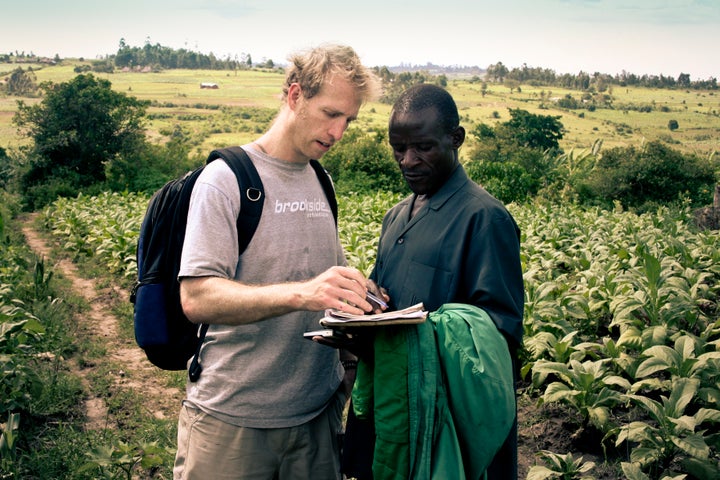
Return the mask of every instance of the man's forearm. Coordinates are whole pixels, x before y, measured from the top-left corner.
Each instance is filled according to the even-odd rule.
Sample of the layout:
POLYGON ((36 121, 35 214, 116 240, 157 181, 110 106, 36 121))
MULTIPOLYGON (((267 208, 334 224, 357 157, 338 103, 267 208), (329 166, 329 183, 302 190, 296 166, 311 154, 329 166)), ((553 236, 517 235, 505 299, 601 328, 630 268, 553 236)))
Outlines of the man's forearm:
POLYGON ((332 267, 316 277, 303 282, 292 282, 270 285, 249 285, 220 277, 187 277, 181 280, 180 291, 183 310, 190 321, 197 323, 239 325, 253 322, 295 311, 322 311, 329 308, 339 309, 347 313, 359 315, 371 311, 373 307, 366 299, 367 281, 359 270, 347 267, 332 267))
POLYGON ((290 283, 278 285, 256 286, 242 284, 236 281, 218 277, 198 277, 181 280, 181 297, 184 313, 193 322, 198 323, 235 325, 251 323, 297 310, 302 310, 302 302, 295 284, 290 283))

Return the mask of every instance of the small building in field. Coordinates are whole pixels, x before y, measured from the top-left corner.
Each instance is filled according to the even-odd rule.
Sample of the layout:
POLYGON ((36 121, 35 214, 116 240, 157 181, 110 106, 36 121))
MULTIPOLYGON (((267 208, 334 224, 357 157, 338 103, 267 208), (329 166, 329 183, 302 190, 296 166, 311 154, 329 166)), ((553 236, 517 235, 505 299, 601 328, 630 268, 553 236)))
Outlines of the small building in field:
POLYGON ((200 84, 200 88, 203 89, 218 89, 219 87, 217 83, 204 82, 200 84))

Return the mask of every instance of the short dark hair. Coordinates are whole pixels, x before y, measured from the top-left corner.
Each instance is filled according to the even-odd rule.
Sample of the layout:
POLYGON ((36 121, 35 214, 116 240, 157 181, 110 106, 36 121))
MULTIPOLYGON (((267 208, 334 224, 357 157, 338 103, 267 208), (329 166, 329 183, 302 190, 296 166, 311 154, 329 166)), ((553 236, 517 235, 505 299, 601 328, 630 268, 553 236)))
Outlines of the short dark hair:
POLYGON ((406 89, 399 97, 393 105, 393 113, 413 113, 428 108, 432 108, 436 109, 442 128, 445 133, 452 133, 459 125, 459 115, 456 103, 450 94, 444 89, 438 86, 429 84, 419 84, 406 89))

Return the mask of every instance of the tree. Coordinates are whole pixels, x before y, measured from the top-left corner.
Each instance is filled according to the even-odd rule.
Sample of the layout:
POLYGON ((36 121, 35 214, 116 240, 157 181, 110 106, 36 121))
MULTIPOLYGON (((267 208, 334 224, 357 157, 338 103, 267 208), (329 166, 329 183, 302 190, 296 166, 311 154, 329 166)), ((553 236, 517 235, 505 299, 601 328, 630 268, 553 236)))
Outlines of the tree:
POLYGON ((559 142, 563 137, 563 125, 559 120, 560 116, 555 116, 537 115, 518 108, 519 109, 508 109, 512 119, 502 124, 508 131, 511 137, 515 139, 519 145, 535 149, 559 149, 559 142))
POLYGON ((36 81, 36 77, 32 69, 25 71, 19 67, 12 72, 6 84, 6 91, 9 95, 24 96, 29 96, 35 94, 38 88, 36 81))
POLYGON ((510 109, 511 120, 497 124, 494 128, 481 122, 470 132, 478 141, 471 152, 466 167, 471 178, 487 188, 491 193, 505 202, 519 201, 534 195, 542 188, 554 183, 554 165, 552 160, 560 151, 558 141, 563 137, 563 126, 558 116, 550 116, 536 115, 520 109, 510 109))
MULTIPOLYGON (((17 112, 13 120, 22 134, 34 140, 29 152, 29 166, 21 180, 21 191, 25 195, 35 190, 53 188, 65 195, 72 195, 85 188, 105 181, 105 164, 126 153, 137 151, 137 146, 145 142, 142 120, 148 103, 112 90, 109 80, 97 79, 91 74, 83 74, 66 83, 57 84, 46 82, 39 86, 46 93, 41 103, 30 106, 19 100, 17 112)), ((27 198, 27 206, 38 207, 33 199, 27 198)), ((46 200, 53 201, 52 195, 43 195, 46 200)))
POLYGON ((678 77, 677 82, 678 86, 685 88, 689 87, 691 83, 690 76, 689 74, 685 73, 680 73, 678 77))
POLYGON ((508 68, 501 62, 496 63, 498 64, 491 65, 487 67, 486 76, 496 82, 502 83, 508 74, 508 68))

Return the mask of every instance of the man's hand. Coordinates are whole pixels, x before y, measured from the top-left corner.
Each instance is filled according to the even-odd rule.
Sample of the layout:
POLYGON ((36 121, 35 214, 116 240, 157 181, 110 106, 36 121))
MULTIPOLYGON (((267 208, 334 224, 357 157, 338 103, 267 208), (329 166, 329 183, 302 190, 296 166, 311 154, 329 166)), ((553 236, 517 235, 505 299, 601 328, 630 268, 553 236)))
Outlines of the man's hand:
POLYGON ((356 327, 350 329, 338 330, 331 336, 313 336, 312 340, 323 345, 342 350, 346 350, 357 357, 366 361, 372 360, 374 348, 373 349, 374 333, 372 327, 356 327))
POLYGON ((348 267, 335 266, 303 284, 302 295, 303 310, 320 311, 327 309, 336 309, 348 313, 360 315, 373 310, 373 305, 367 301, 366 296, 368 281, 359 270, 348 267))

